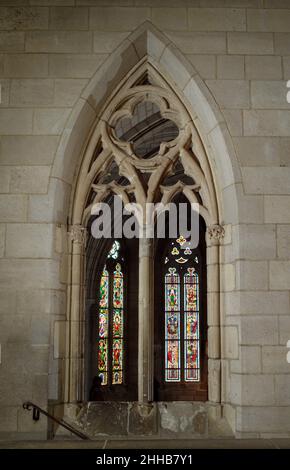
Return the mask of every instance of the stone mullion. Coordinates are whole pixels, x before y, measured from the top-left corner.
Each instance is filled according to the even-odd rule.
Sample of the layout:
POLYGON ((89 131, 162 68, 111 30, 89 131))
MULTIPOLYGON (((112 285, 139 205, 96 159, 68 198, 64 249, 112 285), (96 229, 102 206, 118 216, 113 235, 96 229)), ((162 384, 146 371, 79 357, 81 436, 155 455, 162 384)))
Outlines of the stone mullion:
POLYGON ((83 316, 84 308, 85 282, 84 278, 85 268, 85 250, 86 232, 85 228, 78 225, 72 226, 69 233, 71 240, 71 268, 69 284, 70 286, 70 318, 67 319, 69 323, 67 332, 68 356, 68 364, 67 371, 69 379, 69 383, 67 393, 67 398, 69 402, 75 402, 83 399, 84 383, 84 357, 83 353, 84 341, 84 329, 85 325, 83 316))
POLYGON ((221 336, 220 327, 221 323, 220 318, 220 288, 220 244, 224 236, 224 228, 219 225, 215 225, 207 227, 207 279, 208 313, 207 317, 208 323, 208 391, 209 401, 219 403, 221 400, 221 336))
POLYGON ((154 336, 153 331, 153 239, 144 237, 139 238, 139 286, 138 303, 139 307, 138 352, 138 399, 139 403, 147 403, 153 400, 153 375, 154 371, 153 362, 153 340, 154 336))

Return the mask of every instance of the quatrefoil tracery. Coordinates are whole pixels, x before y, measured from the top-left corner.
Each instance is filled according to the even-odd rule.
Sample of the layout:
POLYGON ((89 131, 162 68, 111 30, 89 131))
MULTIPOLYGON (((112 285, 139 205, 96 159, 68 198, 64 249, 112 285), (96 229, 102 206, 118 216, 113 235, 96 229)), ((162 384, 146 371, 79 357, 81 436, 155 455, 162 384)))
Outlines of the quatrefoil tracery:
MULTIPOLYGON (((178 192, 184 193, 190 202, 199 202, 203 199, 208 207, 209 196, 205 176, 198 160, 193 152, 193 136, 198 135, 188 114, 175 95, 167 89, 149 85, 141 85, 129 89, 114 98, 100 121, 100 127, 103 151, 110 155, 103 163, 101 174, 109 173, 113 161, 118 171, 109 178, 95 179, 91 187, 96 194, 94 202, 102 200, 109 192, 120 195, 125 203, 129 201, 130 195, 134 195, 135 201, 142 205, 149 202, 161 202, 168 204, 178 192), (169 125, 169 136, 162 137, 159 141, 154 142, 152 154, 138 151, 138 132, 148 132, 148 128, 143 123, 140 128, 140 115, 143 111, 145 124, 154 126, 164 122, 169 125), (182 174, 190 177, 193 184, 182 181, 182 174), (176 183, 163 186, 166 181, 170 181, 170 177, 176 183), (120 184, 120 178, 130 183, 128 184, 120 184), (179 170, 174 177, 177 166, 179 170)), ((145 142, 144 147, 146 151, 148 142, 145 142)), ((202 210, 207 211, 206 207, 202 210)))

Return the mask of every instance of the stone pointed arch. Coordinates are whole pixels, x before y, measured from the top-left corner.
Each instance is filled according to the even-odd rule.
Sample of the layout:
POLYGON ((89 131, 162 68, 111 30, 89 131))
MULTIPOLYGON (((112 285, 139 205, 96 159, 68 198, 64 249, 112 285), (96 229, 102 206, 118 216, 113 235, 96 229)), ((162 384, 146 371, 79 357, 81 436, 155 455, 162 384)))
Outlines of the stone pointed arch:
MULTIPOLYGON (((158 77, 173 93, 186 109, 195 136, 194 149, 199 158, 205 160, 208 167, 206 178, 210 183, 209 198, 215 203, 215 208, 206 222, 208 227, 208 274, 213 284, 209 299, 209 369, 210 373, 209 390, 209 400, 214 403, 219 403, 221 399, 221 361, 220 306, 219 290, 220 276, 216 268, 220 259, 220 242, 224 235, 223 224, 228 223, 224 200, 224 190, 240 182, 240 174, 232 142, 221 112, 208 89, 194 68, 172 43, 150 23, 146 22, 127 38, 108 58, 98 69, 75 106, 62 136, 55 159, 51 176, 52 183, 59 180, 63 181, 70 197, 70 207, 68 217, 70 226, 70 276, 68 281, 67 344, 67 357, 65 387, 65 402, 72 402, 83 398, 83 373, 84 367, 82 346, 83 338, 84 274, 83 276, 85 233, 83 208, 86 197, 86 188, 78 184, 80 180, 85 181, 83 171, 89 167, 85 162, 90 160, 96 148, 96 129, 104 118, 104 112, 111 104, 126 82, 132 85, 140 73, 146 70, 150 73, 158 70, 158 77)), ((237 196, 235 190, 231 201, 233 210, 238 215, 239 209, 237 196)), ((184 167, 190 167, 190 157, 185 150, 182 155, 184 167)), ((142 391, 140 401, 145 397, 145 387, 142 377, 139 384, 142 391)), ((141 377, 147 376, 149 371, 141 370, 141 377)), ((185 194, 192 200, 187 188, 185 194)), ((59 204, 55 195, 55 208, 59 204)), ((148 252, 148 247, 144 247, 144 252, 148 252)), ((151 363, 149 356, 147 364, 151 363)))
MULTIPOLYGON (((59 179, 70 185, 74 185, 84 152, 93 151, 94 143, 90 137, 102 114, 103 109, 108 103, 108 97, 112 98, 113 91, 118 90, 129 73, 135 70, 143 59, 157 69, 160 74, 175 91, 186 105, 199 135, 211 168, 217 190, 220 221, 227 222, 227 217, 223 201, 223 189, 241 182, 241 177, 232 141, 222 114, 209 90, 194 68, 173 43, 151 23, 146 21, 123 41, 120 45, 105 61, 97 70, 74 107, 63 133, 54 160, 51 179, 59 179)), ((237 197, 234 191, 232 203, 232 210, 238 215, 239 209, 237 197)))

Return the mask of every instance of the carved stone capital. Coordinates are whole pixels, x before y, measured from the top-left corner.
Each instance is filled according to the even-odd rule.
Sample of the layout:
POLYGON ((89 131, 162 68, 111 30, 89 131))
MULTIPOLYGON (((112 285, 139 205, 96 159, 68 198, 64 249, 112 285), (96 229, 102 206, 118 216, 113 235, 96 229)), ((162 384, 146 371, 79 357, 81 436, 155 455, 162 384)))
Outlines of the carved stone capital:
POLYGON ((87 232, 86 228, 79 224, 75 224, 75 225, 70 226, 69 233, 70 240, 76 243, 80 244, 84 246, 86 245, 87 232))
POLYGON ((225 235, 225 231, 224 227, 218 224, 214 224, 216 225, 212 225, 207 228, 208 237, 211 243, 214 244, 220 244, 225 235))

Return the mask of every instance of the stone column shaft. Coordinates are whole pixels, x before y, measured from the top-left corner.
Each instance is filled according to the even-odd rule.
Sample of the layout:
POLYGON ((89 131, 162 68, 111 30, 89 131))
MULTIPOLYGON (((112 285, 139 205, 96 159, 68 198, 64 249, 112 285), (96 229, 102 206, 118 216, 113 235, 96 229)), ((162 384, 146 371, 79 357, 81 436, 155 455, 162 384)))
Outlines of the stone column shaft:
POLYGON ((139 241, 139 288, 138 301, 139 321, 138 344, 138 399, 139 403, 147 403, 153 400, 153 317, 153 239, 143 237, 139 241))

